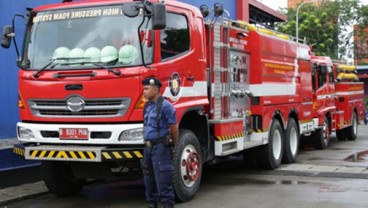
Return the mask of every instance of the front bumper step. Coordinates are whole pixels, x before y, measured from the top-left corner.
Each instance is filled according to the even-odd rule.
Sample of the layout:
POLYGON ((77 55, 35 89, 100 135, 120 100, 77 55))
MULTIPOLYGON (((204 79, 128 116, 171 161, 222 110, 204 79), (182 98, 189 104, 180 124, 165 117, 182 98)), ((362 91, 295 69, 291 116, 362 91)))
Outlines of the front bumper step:
POLYGON ((15 144, 13 150, 14 153, 23 157, 28 160, 32 160, 73 161, 101 162, 111 161, 132 160, 137 160, 143 158, 143 148, 116 148, 102 147, 80 146, 61 146, 51 145, 29 146, 26 144, 15 144))

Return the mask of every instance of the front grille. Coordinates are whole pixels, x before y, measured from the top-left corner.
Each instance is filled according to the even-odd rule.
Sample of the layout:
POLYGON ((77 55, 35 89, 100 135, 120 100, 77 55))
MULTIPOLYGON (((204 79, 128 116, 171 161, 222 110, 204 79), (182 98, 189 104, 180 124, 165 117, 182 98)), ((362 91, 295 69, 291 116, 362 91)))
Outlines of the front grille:
POLYGON ((124 116, 130 104, 130 98, 108 99, 85 99, 78 97, 84 101, 84 106, 82 110, 75 112, 70 110, 67 105, 67 101, 70 97, 66 99, 60 100, 37 100, 33 99, 29 101, 29 105, 32 111, 33 115, 40 117, 63 117, 61 118, 69 117, 74 118, 87 117, 91 118, 108 117, 124 116))
POLYGON ((39 112, 41 115, 45 115, 62 116, 72 116, 76 115, 83 116, 96 116, 113 115, 117 115, 119 112, 119 110, 105 110, 81 111, 77 113, 72 113, 71 111, 59 110, 39 110, 39 112))

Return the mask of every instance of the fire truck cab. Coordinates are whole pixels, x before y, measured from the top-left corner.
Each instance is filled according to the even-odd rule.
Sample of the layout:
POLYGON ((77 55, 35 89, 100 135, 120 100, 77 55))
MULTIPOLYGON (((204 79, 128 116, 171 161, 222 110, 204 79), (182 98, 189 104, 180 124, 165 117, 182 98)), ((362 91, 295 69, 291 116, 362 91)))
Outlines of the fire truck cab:
POLYGON ((364 119, 364 109, 363 102, 364 98, 363 85, 356 76, 355 66, 339 64, 334 63, 329 57, 321 56, 312 56, 312 71, 313 93, 313 102, 314 118, 317 118, 318 126, 317 130, 314 132, 313 137, 317 148, 323 149, 328 146, 332 132, 336 132, 337 138, 339 140, 352 140, 356 139, 358 128, 357 124, 364 119))

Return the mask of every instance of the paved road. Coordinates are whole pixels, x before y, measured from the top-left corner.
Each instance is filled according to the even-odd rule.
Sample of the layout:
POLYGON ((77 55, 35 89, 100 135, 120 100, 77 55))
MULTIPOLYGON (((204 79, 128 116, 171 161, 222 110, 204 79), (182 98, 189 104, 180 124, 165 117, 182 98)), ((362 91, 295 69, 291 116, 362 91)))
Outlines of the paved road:
MULTIPOLYGON (((247 207, 258 208, 276 207, 301 208, 305 207, 344 208, 368 208, 368 174, 367 170, 368 164, 367 152, 368 146, 368 126, 359 126, 359 136, 356 141, 337 141, 333 138, 329 148, 325 150, 316 150, 308 143, 303 143, 300 154, 295 164, 282 165, 279 169, 272 171, 265 171, 246 168, 243 164, 241 157, 233 157, 229 160, 213 166, 204 168, 202 184, 196 196, 192 201, 177 205, 177 207, 247 207), (355 162, 352 160, 355 154, 355 162)), ((80 206, 87 207, 146 207, 144 196, 144 188, 142 180, 128 181, 121 180, 108 183, 91 184, 77 196, 65 198, 60 198, 48 193, 46 189, 42 183, 31 184, 23 189, 30 190, 39 189, 34 193, 43 193, 43 195, 30 199, 6 204, 7 208, 28 207, 76 207, 80 206)), ((19 189, 13 188, 0 190, 0 197, 5 193, 14 192, 19 189)))
MULTIPOLYGON (((178 208, 192 207, 211 208, 241 208, 245 207, 260 208, 309 208, 313 207, 334 208, 366 208, 368 204, 368 180, 364 179, 289 175, 283 175, 279 172, 269 171, 257 171, 244 169, 241 159, 234 158, 226 164, 218 165, 206 168, 201 186, 195 198, 188 203, 176 204, 178 208)), ((48 194, 16 203, 8 204, 6 208, 21 208, 26 207, 33 208, 46 208, 50 207, 59 208, 69 207, 112 208, 119 207, 123 208, 140 207, 146 207, 144 197, 144 187, 141 179, 134 181, 117 181, 110 183, 95 184, 88 187, 76 196, 64 198, 48 194)))

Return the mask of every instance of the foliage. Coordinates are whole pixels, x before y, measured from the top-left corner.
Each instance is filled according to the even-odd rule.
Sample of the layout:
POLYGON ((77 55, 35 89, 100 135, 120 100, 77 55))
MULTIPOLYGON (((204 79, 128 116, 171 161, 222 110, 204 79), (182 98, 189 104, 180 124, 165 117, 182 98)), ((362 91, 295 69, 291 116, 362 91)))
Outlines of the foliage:
MULTIPOLYGON (((336 0, 334 1, 328 1, 325 5, 308 4, 308 3, 299 8, 298 19, 299 19, 298 30, 299 38, 306 38, 307 43, 312 46, 316 55, 325 55, 337 59, 347 60, 352 58, 354 53, 354 48, 358 48, 353 43, 353 32, 352 27, 355 23, 365 27, 368 23, 368 7, 359 5, 359 0, 336 0)), ((297 8, 282 9, 279 11, 287 15, 287 22, 277 24, 277 30, 284 33, 294 36, 296 36, 296 16, 297 8)), ((365 43, 364 48, 368 56, 368 47, 365 43)))

